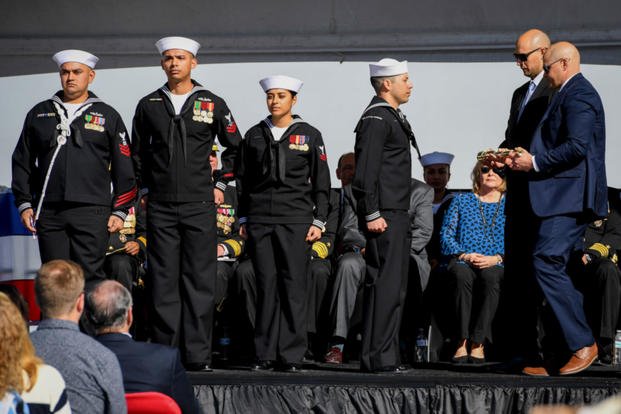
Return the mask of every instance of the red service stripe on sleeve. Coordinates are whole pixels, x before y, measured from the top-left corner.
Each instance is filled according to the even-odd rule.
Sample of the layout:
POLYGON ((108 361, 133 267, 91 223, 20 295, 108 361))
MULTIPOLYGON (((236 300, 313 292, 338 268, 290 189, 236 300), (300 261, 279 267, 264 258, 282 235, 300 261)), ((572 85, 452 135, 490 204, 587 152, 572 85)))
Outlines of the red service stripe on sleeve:
POLYGON ((117 202, 121 202, 124 203, 131 200, 135 198, 136 194, 136 191, 131 191, 133 192, 127 193, 122 195, 117 198, 117 202))
POLYGON ((117 199, 117 202, 115 203, 114 207, 118 207, 123 205, 132 200, 132 197, 129 197, 120 199, 122 198, 117 199))
POLYGON ((230 172, 231 173, 226 173, 222 175, 224 179, 225 178, 230 178, 234 177, 234 173, 230 172))
POLYGON ((118 197, 116 203, 115 202, 115 207, 117 207, 126 203, 134 198, 137 192, 137 188, 135 186, 133 189, 128 192, 123 194, 118 197))

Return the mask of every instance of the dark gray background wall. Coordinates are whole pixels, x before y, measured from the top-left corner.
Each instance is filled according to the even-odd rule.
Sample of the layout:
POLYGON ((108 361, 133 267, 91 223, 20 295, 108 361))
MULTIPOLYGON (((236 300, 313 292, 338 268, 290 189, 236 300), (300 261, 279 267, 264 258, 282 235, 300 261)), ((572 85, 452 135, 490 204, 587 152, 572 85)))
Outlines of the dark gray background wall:
POLYGON ((583 54, 583 63, 621 65, 621 2, 617 0, 552 0, 548 1, 466 0, 321 0, 317 1, 289 0, 254 1, 240 0, 207 1, 203 0, 103 0, 97 1, 39 0, 3 1, 0 19, 0 76, 50 72, 49 56, 60 49, 71 48, 87 49, 103 58, 99 69, 153 65, 154 41, 165 35, 187 35, 203 44, 200 55, 203 62, 320 61, 366 61, 387 54, 412 61, 462 62, 485 61, 508 61, 516 35, 531 27, 538 27, 549 33, 554 40, 568 40, 577 44, 583 54))

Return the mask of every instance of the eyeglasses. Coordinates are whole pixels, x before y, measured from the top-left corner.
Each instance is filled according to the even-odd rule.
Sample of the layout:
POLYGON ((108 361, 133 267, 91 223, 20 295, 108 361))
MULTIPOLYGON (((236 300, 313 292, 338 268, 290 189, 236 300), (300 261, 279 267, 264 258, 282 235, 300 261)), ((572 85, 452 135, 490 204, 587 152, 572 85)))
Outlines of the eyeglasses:
POLYGON ((560 58, 553 62, 548 65, 543 64, 543 71, 546 73, 548 73, 553 65, 558 62, 559 62, 566 59, 564 58, 560 58))
POLYGON ((513 53, 514 58, 519 61, 521 62, 525 62, 531 54, 539 50, 541 50, 541 48, 537 48, 527 53, 513 53))
POLYGON ((495 168, 497 167, 492 168, 488 166, 483 166, 479 169, 482 174, 486 174, 492 171, 497 175, 502 178, 504 178, 505 174, 504 170, 500 168, 495 168))

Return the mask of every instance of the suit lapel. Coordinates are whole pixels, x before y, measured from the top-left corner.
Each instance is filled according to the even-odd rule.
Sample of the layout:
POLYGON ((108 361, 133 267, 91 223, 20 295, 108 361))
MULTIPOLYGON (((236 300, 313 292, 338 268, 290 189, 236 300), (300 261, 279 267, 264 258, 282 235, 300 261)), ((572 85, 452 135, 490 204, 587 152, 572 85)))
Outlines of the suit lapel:
POLYGON ((569 80, 561 90, 557 92, 552 95, 550 103, 546 112, 542 119, 542 123, 551 114, 557 110, 559 105, 565 98, 567 94, 575 85, 582 78, 582 74, 578 73, 569 80))

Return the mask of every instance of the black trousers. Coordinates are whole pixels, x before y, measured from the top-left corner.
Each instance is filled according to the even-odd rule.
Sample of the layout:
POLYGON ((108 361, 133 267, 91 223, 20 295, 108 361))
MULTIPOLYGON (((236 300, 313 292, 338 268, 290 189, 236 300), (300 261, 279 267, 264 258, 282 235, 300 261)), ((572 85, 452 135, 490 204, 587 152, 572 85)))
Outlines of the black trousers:
POLYGON ((621 271, 617 265, 607 258, 595 260, 592 264, 584 267, 579 256, 572 263, 574 278, 577 286, 584 294, 584 305, 589 323, 597 339, 611 340, 615 338, 621 307, 621 271))
POLYGON ((230 288, 231 280, 234 274, 235 269, 237 265, 237 262, 221 261, 217 261, 217 266, 216 279, 214 293, 214 301, 217 306, 221 306, 227 298, 230 288))
POLYGON ((153 338, 155 342, 180 348, 185 363, 210 363, 214 305, 214 294, 216 274, 216 227, 215 208, 213 202, 200 202, 174 203, 150 201, 147 210, 148 260, 148 270, 151 278, 154 311, 153 338))
POLYGON ((447 270, 453 282, 453 292, 455 316, 457 321, 457 339, 469 339, 476 343, 492 342, 492 323, 498 307, 501 284, 505 270, 500 266, 494 266, 483 269, 475 269, 465 263, 452 259, 448 266, 447 270))
POLYGON ((409 261, 408 281, 407 292, 404 305, 404 314, 406 317, 402 319, 401 334, 401 339, 406 341, 408 344, 412 344, 416 337, 419 329, 423 329, 426 336, 430 320, 430 305, 427 301, 425 294, 422 288, 420 276, 416 260, 410 256, 409 261))
POLYGON ((134 275, 138 272, 139 262, 135 256, 133 256, 121 252, 106 256, 104 263, 104 271, 108 278, 119 282, 131 292, 133 288, 134 275))
POLYGON ((498 319, 502 322, 498 325, 498 350, 504 350, 506 358, 520 357, 533 361, 537 360, 541 351, 539 340, 540 334, 537 327, 543 299, 543 294, 534 276, 533 258, 534 248, 537 237, 538 220, 532 211, 528 195, 528 188, 514 195, 513 200, 514 206, 507 214, 505 225, 505 255, 504 259, 505 273, 499 309, 498 319))
POLYGON ((252 261, 248 258, 241 260, 235 270, 234 275, 233 287, 234 301, 235 305, 238 310, 238 314, 240 325, 244 326, 249 325, 252 329, 254 338, 254 333, 256 314, 257 291, 256 277, 252 261))
POLYGON ((248 257, 240 259, 234 271, 233 277, 230 283, 229 297, 226 304, 231 322, 229 334, 230 333, 235 350, 240 358, 252 360, 256 355, 254 344, 257 294, 257 287, 254 269, 252 262, 248 257))
POLYGON ((361 370, 372 371, 400 365, 399 333, 408 279, 408 268, 410 245, 410 223, 407 211, 382 211, 381 215, 389 225, 384 233, 366 233, 367 241, 365 257, 367 267, 365 279, 363 306, 363 332, 361 356, 361 370))
POLYGON ((55 259, 71 260, 82 266, 87 284, 89 285, 105 278, 103 267, 109 234, 107 230, 107 224, 110 214, 110 207, 76 203, 60 202, 44 204, 37 225, 37 235, 42 264, 55 259))
POLYGON ((310 261, 309 270, 308 309, 307 332, 313 334, 317 334, 320 330, 327 331, 327 313, 329 305, 329 298, 327 294, 332 267, 330 261, 326 259, 315 258, 310 261))
POLYGON ((309 228, 309 224, 270 224, 248 223, 247 228, 249 237, 248 250, 256 273, 257 293, 257 311, 255 327, 255 347, 258 360, 271 361, 279 360, 286 364, 300 364, 307 348, 306 324, 307 318, 307 270, 310 253, 310 245, 304 240, 309 228))

